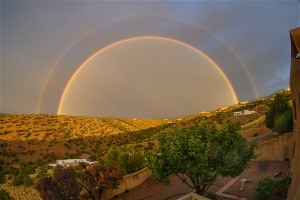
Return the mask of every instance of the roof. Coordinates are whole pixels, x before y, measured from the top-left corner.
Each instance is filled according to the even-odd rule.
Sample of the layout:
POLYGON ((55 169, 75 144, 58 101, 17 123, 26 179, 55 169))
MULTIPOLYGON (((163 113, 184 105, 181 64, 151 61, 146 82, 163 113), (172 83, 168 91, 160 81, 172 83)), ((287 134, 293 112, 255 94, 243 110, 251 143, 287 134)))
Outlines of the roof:
POLYGON ((298 27, 289 31, 290 33, 291 40, 292 50, 292 56, 296 56, 296 58, 300 58, 300 27, 298 27))

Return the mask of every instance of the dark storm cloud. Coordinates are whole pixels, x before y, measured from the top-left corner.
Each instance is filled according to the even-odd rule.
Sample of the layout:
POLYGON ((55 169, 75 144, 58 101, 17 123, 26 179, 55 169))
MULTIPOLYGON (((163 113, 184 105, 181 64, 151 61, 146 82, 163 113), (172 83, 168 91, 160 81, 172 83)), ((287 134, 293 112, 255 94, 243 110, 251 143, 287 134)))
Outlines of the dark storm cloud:
MULTIPOLYGON (((66 51, 49 82, 42 104, 42 112, 55 113, 63 88, 74 71, 86 58, 102 47, 116 41, 129 37, 145 35, 155 35, 174 38, 190 44, 206 53, 220 65, 232 83, 241 101, 254 99, 255 95, 246 74, 236 56, 245 63, 254 81, 260 96, 265 96, 279 89, 288 87, 290 48, 288 30, 299 25, 299 1, 216 1, 212 2, 202 1, 147 1, 143 2, 129 1, 100 2, 92 1, 85 2, 57 1, 40 2, 34 1, 1 1, 1 112, 12 113, 35 113, 42 89, 42 85, 55 61, 66 51), (70 51, 65 49, 71 45, 70 51), (234 52, 229 51, 229 46, 234 52)), ((195 109, 195 113, 200 111, 195 109)))

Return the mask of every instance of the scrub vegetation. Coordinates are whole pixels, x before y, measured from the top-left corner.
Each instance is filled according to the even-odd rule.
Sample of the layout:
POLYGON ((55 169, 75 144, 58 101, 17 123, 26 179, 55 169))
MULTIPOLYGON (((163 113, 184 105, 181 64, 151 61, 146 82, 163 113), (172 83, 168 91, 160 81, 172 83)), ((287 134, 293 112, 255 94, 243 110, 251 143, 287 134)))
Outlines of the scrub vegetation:
MULTIPOLYGON (((257 137, 271 131, 266 125, 266 114, 272 105, 276 94, 267 97, 258 99, 248 102, 244 102, 210 112, 203 112, 193 115, 180 118, 158 119, 154 120, 150 119, 138 119, 104 118, 77 116, 51 115, 49 114, 32 114, 16 115, 0 114, 0 180, 1 188, 3 188, 17 199, 20 193, 28 199, 39 199, 36 191, 30 185, 35 183, 43 174, 43 172, 49 170, 44 166, 50 163, 55 163, 56 159, 86 158, 92 161, 99 160, 105 160, 109 158, 108 152, 122 148, 127 148, 119 158, 119 164, 128 167, 129 171, 124 173, 130 173, 133 168, 139 169, 146 164, 137 159, 137 166, 126 166, 126 158, 131 159, 130 154, 147 156, 147 152, 157 151, 159 148, 158 138, 167 136, 176 131, 182 129, 189 127, 198 126, 205 121, 208 124, 214 124, 217 130, 221 130, 225 128, 229 122, 240 123, 241 129, 238 133, 245 138, 249 138, 254 135, 257 137), (35 170, 35 174, 27 173, 23 174, 18 171, 24 163, 29 166, 32 166, 35 170), (255 114, 240 116, 233 116, 233 111, 254 110, 255 114), (16 185, 20 184, 20 186, 12 186, 13 181, 16 185)), ((289 101, 290 94, 288 90, 279 92, 284 94, 289 101)), ((278 118, 279 127, 282 119, 278 118)), ((287 114, 283 118, 289 118, 287 114)))

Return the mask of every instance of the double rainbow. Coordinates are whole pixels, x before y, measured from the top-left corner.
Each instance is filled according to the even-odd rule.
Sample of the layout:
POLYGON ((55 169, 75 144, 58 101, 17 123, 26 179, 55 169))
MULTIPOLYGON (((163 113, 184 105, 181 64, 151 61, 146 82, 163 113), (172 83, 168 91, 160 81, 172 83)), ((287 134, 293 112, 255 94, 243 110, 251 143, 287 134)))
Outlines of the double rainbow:
POLYGON ((203 52, 196 48, 188 44, 181 41, 170 38, 157 36, 139 36, 141 37, 136 37, 128 38, 118 41, 104 47, 97 51, 85 60, 76 70, 68 81, 61 95, 57 111, 57 114, 62 114, 62 109, 64 101, 65 98, 72 83, 75 78, 80 72, 87 64, 87 63, 93 59, 97 56, 111 48, 120 44, 126 43, 131 41, 140 40, 159 40, 171 42, 181 45, 190 49, 202 56, 214 66, 223 78, 227 84, 233 97, 234 101, 237 105, 238 99, 234 89, 228 78, 219 65, 207 55, 203 52))

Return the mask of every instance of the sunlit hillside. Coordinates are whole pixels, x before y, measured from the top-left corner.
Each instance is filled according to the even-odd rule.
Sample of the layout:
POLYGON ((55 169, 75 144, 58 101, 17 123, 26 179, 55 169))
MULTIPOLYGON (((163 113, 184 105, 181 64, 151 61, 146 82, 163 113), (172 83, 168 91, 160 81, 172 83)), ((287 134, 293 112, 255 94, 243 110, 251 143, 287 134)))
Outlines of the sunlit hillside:
MULTIPOLYGON (((57 159, 70 158, 83 158, 98 159, 110 148, 122 145, 128 145, 137 151, 142 151, 152 150, 155 146, 155 141, 159 135, 168 134, 180 127, 196 125, 203 121, 212 122, 216 122, 220 128, 228 121, 239 121, 242 126, 241 134, 246 137, 250 137, 254 134, 261 134, 269 131, 264 124, 265 119, 264 114, 269 109, 269 105, 274 95, 267 98, 263 98, 249 102, 245 102, 225 108, 220 108, 214 111, 201 113, 191 116, 175 119, 148 120, 142 119, 122 119, 54 115, 40 114, 18 115, 9 115, 1 114, 0 119, 0 159, 5 161, 6 165, 13 164, 17 164, 23 161, 32 161, 39 165, 44 165, 57 159), (254 110, 256 114, 240 116, 233 116, 233 111, 254 110)), ((287 93, 289 96, 289 91, 282 91, 287 93)))
MULTIPOLYGON (((91 160, 101 159, 110 148, 122 145, 126 145, 131 149, 138 152, 155 150, 158 146, 157 138, 162 135, 169 134, 173 131, 181 127, 197 125, 204 121, 216 123, 219 128, 223 126, 229 121, 240 122, 242 129, 240 133, 247 138, 257 135, 264 134, 271 131, 265 125, 265 114, 275 95, 272 96, 238 104, 224 108, 220 108, 214 111, 201 113, 176 119, 147 120, 143 119, 126 119, 86 117, 41 114, 15 115, 0 114, 0 163, 2 169, 8 169, 12 166, 15 167, 23 163, 27 163, 34 164, 36 167, 45 165, 49 163, 54 163, 56 159, 79 158, 87 158, 91 160), (251 110, 256 112, 250 115, 234 116, 235 111, 251 110)), ((6 183, 0 186, 4 188, 17 199, 21 196, 27 199, 40 199, 36 193, 32 186, 11 186, 9 179, 6 183)), ((288 96, 291 94, 287 90, 282 91, 288 96)))

